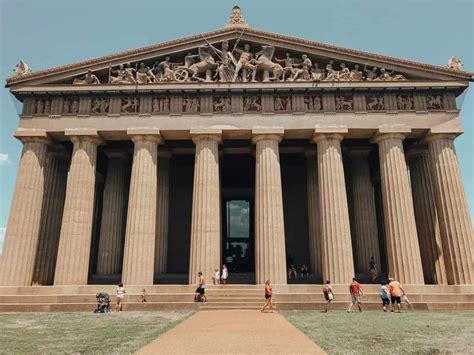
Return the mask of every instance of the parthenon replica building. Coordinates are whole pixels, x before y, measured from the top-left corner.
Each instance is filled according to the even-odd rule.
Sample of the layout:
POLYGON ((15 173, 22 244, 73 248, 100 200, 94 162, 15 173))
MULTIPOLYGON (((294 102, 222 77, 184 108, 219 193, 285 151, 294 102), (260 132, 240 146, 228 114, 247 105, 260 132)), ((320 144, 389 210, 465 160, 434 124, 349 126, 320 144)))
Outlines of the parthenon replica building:
POLYGON ((236 279, 240 273, 247 283, 262 284, 268 279, 276 285, 286 285, 289 265, 308 265, 312 283, 348 284, 354 275, 370 280, 369 262, 373 256, 379 274, 396 278, 404 284, 473 285, 473 229, 453 141, 463 132, 456 98, 466 90, 473 74, 463 70, 460 60, 453 56, 446 67, 419 63, 262 31, 249 27, 236 6, 226 26, 219 30, 45 70, 31 71, 25 62, 18 63, 15 76, 7 79, 6 86, 23 106, 14 136, 24 143, 0 263, 0 286, 113 284, 122 281, 127 285, 167 284, 179 279, 194 285, 201 270, 209 284, 214 271, 226 263, 236 279))

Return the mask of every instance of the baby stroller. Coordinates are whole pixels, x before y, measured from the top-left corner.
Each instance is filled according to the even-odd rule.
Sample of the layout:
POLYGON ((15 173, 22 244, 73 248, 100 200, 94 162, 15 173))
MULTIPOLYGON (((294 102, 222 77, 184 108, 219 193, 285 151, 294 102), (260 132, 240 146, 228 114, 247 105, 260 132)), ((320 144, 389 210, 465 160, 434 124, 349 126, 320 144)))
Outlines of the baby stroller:
POLYGON ((111 311, 110 306, 110 301, 109 294, 108 294, 104 292, 96 293, 97 307, 94 311, 94 313, 104 313, 109 312, 111 311))

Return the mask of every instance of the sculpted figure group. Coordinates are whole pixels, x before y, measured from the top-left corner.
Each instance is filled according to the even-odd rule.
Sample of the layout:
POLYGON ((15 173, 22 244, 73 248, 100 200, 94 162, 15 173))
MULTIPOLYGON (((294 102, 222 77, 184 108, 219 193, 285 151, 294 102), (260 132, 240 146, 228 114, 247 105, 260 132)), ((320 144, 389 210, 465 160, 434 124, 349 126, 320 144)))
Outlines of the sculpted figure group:
MULTIPOLYGON (((368 67, 361 68, 357 63, 351 67, 342 62, 336 65, 332 59, 322 68, 305 54, 300 57, 294 57, 288 52, 284 58, 278 58, 274 55, 276 47, 263 45, 258 52, 253 52, 249 44, 244 44, 241 49, 237 44, 231 49, 228 41, 221 42, 220 49, 209 43, 198 48, 198 54, 188 52, 181 62, 172 62, 169 56, 155 62, 151 67, 143 62, 134 64, 128 63, 121 64, 116 67, 110 67, 108 83, 113 84, 145 84, 167 82, 255 82, 259 79, 264 82, 323 81, 400 81, 407 80, 403 75, 390 72, 384 68, 368 67)), ((73 84, 78 85, 92 85, 101 83, 97 76, 89 70, 84 76, 74 79, 73 84)))

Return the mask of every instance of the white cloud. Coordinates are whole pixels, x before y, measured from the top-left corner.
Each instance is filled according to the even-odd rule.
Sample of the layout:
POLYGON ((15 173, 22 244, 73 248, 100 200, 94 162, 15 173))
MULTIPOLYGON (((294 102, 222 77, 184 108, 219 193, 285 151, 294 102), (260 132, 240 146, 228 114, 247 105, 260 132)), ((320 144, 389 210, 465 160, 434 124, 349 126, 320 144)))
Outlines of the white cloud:
POLYGON ((10 163, 9 157, 8 154, 0 153, 0 166, 6 165, 10 163))
POLYGON ((0 228, 0 255, 3 249, 3 247, 5 236, 6 228, 0 228))

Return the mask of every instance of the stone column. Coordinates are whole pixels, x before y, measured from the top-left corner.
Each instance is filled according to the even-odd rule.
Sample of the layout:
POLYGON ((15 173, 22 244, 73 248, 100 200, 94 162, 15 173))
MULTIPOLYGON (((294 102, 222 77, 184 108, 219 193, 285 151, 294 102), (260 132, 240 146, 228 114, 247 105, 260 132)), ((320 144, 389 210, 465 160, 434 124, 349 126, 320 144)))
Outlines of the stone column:
POLYGON ((159 129, 153 128, 128 129, 128 133, 134 143, 134 152, 130 185, 126 231, 123 267, 122 277, 125 284, 132 285, 152 285, 154 280, 156 224, 157 190, 157 169, 158 145, 162 143, 159 129))
POLYGON ((320 230, 318 188, 317 151, 309 151, 306 153, 307 161, 307 193, 308 215, 309 248, 310 260, 310 272, 320 276, 322 272, 321 241, 319 232, 320 230))
POLYGON ((446 265, 448 284, 474 284, 474 251, 472 226, 460 170, 456 155, 454 144, 455 134, 432 134, 428 139, 433 175, 434 188, 444 257, 446 265))
POLYGON ((67 178, 70 160, 70 155, 60 146, 56 146, 48 152, 45 170, 45 188, 42 206, 42 215, 38 245, 33 276, 33 284, 44 285, 52 285, 54 280, 54 275, 60 235, 67 182, 67 178))
POLYGON ((279 153, 279 145, 284 133, 284 129, 253 129, 252 134, 252 140, 256 147, 256 169, 255 192, 255 260, 256 280, 257 284, 263 284, 268 279, 274 284, 287 284, 284 219, 281 180, 281 171, 279 153))
POLYGON ((73 130, 66 130, 65 135, 70 138, 74 145, 66 190, 66 195, 58 251, 54 281, 54 285, 86 285, 88 280, 88 274, 91 244, 93 221, 95 190, 96 170, 97 148, 101 141, 96 130, 73 130))
POLYGON ((414 149, 409 152, 409 162, 411 183, 416 224, 423 270, 425 282, 429 284, 447 284, 447 280, 445 264, 442 249, 441 238, 431 175, 432 171, 428 149, 414 149))
POLYGON ((5 241, 2 254, 0 258, 0 286, 31 286, 33 271, 38 242, 38 238, 40 227, 42 202, 44 193, 44 169, 46 161, 48 141, 46 133, 41 130, 18 131, 13 134, 23 142, 23 148, 13 198, 6 230, 5 241))
POLYGON ((375 203, 375 194, 371 179, 368 157, 370 153, 370 148, 355 148, 350 151, 351 161, 352 193, 353 197, 354 226, 356 253, 356 271, 360 273, 370 274, 370 269, 369 264, 371 257, 374 257, 379 273, 381 269, 379 245, 375 203))
POLYGON ((171 154, 168 152, 159 152, 159 160, 157 176, 157 208, 156 237, 155 260, 155 275, 163 273, 166 273, 167 261, 168 231, 169 196, 169 166, 171 154))
POLYGON ((320 229, 322 244, 322 263, 323 281, 329 280, 334 284, 348 284, 354 276, 354 268, 350 230, 350 225, 345 181, 340 142, 348 128, 335 128, 333 129, 316 129, 313 139, 317 144, 318 156, 318 174, 320 229))
POLYGON ((102 275, 110 275, 120 273, 122 262, 121 258, 125 231, 123 220, 124 221, 126 209, 126 193, 125 188, 127 174, 128 160, 128 152, 122 151, 107 149, 105 153, 108 159, 107 171, 103 196, 101 225, 98 249, 97 264, 97 274, 102 275))
POLYGON ((414 215, 413 202, 410 189, 403 145, 404 134, 400 133, 385 132, 380 129, 374 140, 379 145, 379 153, 384 215, 385 235, 387 247, 388 271, 390 276, 405 284, 423 284, 424 282, 419 246, 414 215))
POLYGON ((221 141, 222 131, 217 129, 198 129, 190 131, 196 146, 193 189, 190 263, 189 274, 189 283, 193 284, 197 282, 197 272, 202 271, 207 283, 210 283, 215 268, 219 268, 221 261, 221 233, 220 210, 221 206, 220 193, 219 162, 218 146, 221 141))

